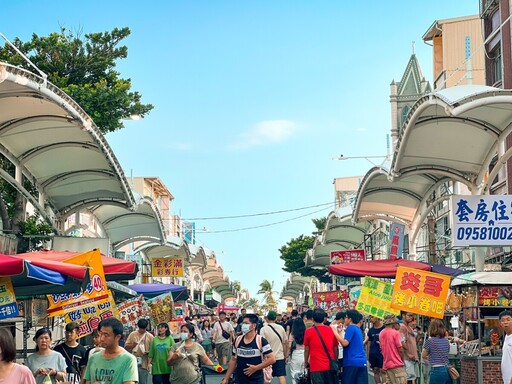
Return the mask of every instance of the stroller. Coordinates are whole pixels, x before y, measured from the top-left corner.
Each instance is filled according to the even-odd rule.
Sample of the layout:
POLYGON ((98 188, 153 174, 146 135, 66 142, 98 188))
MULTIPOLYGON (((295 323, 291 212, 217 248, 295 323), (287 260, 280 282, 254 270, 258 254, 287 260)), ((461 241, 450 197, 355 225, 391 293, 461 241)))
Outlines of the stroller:
MULTIPOLYGON (((202 365, 201 368, 201 384, 207 384, 207 376, 224 375, 225 375, 226 371, 228 368, 227 364, 222 366, 220 365, 210 366, 202 365)), ((229 384, 233 383, 233 380, 231 379, 229 384)))

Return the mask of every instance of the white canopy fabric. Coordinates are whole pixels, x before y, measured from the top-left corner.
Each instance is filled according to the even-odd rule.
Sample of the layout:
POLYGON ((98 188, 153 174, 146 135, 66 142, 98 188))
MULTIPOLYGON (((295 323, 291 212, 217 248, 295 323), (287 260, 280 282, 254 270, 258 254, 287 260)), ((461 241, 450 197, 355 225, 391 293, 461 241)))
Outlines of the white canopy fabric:
POLYGON ((299 295, 304 291, 304 286, 311 284, 312 277, 306 277, 296 273, 292 273, 286 283, 280 296, 282 298, 288 300, 296 300, 299 295))
POLYGON ((451 285, 453 287, 459 286, 478 285, 510 285, 511 276, 511 272, 472 272, 457 276, 457 277, 452 280, 451 285))
POLYGON ((54 86, 28 71, 0 63, 0 140, 2 144, 0 152, 18 168, 15 178, 3 171, 1 176, 26 196, 29 201, 52 223, 51 217, 64 218, 71 212, 90 206, 101 204, 115 204, 127 207, 134 206, 134 199, 122 169, 107 142, 87 114, 71 98, 54 86), (24 189, 22 174, 39 190, 39 197, 33 196, 24 189), (53 212, 49 217, 45 204, 49 206, 53 212))

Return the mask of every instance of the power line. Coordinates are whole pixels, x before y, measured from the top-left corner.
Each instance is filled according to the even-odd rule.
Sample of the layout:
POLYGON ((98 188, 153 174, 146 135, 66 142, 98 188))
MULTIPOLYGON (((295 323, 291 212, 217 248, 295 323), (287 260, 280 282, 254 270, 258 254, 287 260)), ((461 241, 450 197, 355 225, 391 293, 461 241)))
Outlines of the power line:
POLYGON ((213 231, 209 231, 201 232, 201 235, 204 234, 220 233, 235 232, 243 231, 261 228, 267 227, 280 224, 299 219, 300 218, 306 217, 319 212, 326 210, 328 208, 322 208, 320 209, 312 212, 299 216, 285 220, 280 221, 272 223, 261 225, 256 226, 248 227, 233 229, 223 230, 213 231))
POLYGON ((186 221, 201 220, 213 220, 230 219, 241 218, 261 216, 271 215, 283 213, 296 211, 319 207, 329 205, 333 205, 333 202, 324 203, 310 206, 297 208, 285 210, 266 212, 262 213, 250 214, 240 215, 228 216, 206 217, 187 218, 181 219, 186 221))

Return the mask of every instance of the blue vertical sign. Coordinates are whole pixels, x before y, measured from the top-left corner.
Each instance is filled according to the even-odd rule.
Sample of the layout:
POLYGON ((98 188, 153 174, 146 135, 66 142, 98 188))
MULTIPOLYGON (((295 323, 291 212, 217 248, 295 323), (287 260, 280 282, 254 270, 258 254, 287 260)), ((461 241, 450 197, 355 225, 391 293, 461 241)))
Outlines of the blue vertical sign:
POLYGON ((405 226, 402 224, 392 223, 390 228, 389 239, 389 252, 388 250, 389 259, 393 260, 401 257, 403 252, 403 246, 405 226))

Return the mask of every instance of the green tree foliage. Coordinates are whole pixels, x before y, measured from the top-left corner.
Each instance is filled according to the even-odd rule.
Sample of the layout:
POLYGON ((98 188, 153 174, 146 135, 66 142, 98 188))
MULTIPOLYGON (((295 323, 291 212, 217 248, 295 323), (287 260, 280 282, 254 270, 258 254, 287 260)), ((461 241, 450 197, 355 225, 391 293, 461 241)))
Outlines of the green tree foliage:
MULTIPOLYGON (((31 41, 25 42, 16 37, 12 43, 31 60, 40 70, 48 75, 48 80, 68 94, 90 115, 103 134, 114 131, 124 127, 122 120, 134 115, 143 117, 153 109, 152 104, 142 104, 140 93, 131 91, 131 80, 121 78, 120 73, 115 70, 117 60, 126 58, 128 53, 127 47, 119 44, 132 33, 129 28, 116 28, 109 32, 90 33, 82 36, 81 32, 76 32, 62 27, 60 31, 43 37, 33 34, 31 41)), ((34 67, 27 63, 10 45, 6 44, 0 51, 0 60, 34 72, 34 67)))
POLYGON ((307 251, 313 248, 313 246, 316 236, 325 228, 326 218, 321 218, 319 219, 313 219, 316 229, 312 236, 305 235, 301 235, 297 238, 293 238, 279 249, 280 257, 284 262, 283 270, 287 272, 295 272, 300 274, 303 276, 313 276, 324 282, 330 282, 331 278, 327 274, 327 269, 319 270, 306 266, 304 261, 307 251))
POLYGON ((19 223, 20 231, 23 235, 18 244, 18 252, 21 253, 33 250, 40 250, 44 248, 45 242, 51 241, 49 235, 53 233, 53 229, 49 224, 42 221, 38 215, 28 216, 27 219, 19 223))

